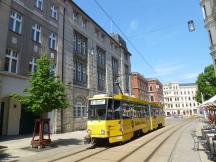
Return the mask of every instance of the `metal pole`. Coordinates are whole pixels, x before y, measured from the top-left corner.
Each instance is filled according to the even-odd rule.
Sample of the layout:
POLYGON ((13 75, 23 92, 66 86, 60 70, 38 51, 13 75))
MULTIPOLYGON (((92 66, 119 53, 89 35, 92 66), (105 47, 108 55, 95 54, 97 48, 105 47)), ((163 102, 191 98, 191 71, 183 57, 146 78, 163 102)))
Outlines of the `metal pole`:
MULTIPOLYGON (((201 91, 201 95, 202 105, 204 101, 204 97, 202 92, 201 91)), ((204 115, 204 119, 208 118, 206 116, 206 112, 205 107, 203 111, 204 115)))

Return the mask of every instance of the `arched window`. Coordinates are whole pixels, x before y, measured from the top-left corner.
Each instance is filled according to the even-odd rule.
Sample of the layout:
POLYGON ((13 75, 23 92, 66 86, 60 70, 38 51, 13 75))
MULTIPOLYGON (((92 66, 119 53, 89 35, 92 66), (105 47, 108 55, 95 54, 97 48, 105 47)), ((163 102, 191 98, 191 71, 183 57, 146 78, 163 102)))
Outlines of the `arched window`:
POLYGON ((86 117, 87 115, 86 106, 85 102, 81 99, 80 99, 76 101, 74 105, 73 116, 76 118, 82 117, 86 117))

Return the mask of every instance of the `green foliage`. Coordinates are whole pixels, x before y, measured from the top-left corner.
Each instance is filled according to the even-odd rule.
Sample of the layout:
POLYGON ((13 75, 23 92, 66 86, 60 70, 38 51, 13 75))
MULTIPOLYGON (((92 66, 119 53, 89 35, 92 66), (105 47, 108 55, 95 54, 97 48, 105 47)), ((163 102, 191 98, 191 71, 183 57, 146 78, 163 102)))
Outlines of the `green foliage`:
POLYGON ((43 54, 41 58, 37 60, 37 71, 33 73, 32 72, 32 77, 30 78, 29 83, 31 85, 30 88, 25 89, 24 91, 27 95, 21 95, 17 94, 13 95, 13 97, 26 107, 27 111, 29 111, 37 114, 41 114, 45 112, 49 112, 55 109, 59 109, 68 107, 69 106, 68 102, 66 98, 65 91, 63 84, 56 78, 54 74, 50 69, 51 66, 54 65, 50 59, 49 59, 47 54, 43 54))
POLYGON ((201 103, 202 102, 202 98, 201 94, 202 92, 204 100, 208 100, 209 99, 215 95, 216 95, 216 79, 213 65, 208 65, 210 66, 205 67, 204 72, 200 74, 199 75, 197 79, 196 83, 198 87, 198 90, 195 97, 196 101, 201 103))

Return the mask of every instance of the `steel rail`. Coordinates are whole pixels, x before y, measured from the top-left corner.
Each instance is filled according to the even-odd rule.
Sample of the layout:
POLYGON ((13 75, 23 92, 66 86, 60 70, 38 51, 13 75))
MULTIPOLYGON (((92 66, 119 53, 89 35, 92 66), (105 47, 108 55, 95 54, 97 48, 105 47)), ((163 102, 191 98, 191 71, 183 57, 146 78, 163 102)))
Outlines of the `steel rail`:
MULTIPOLYGON (((147 162, 151 160, 152 158, 164 144, 172 135, 178 131, 179 131, 179 128, 181 128, 189 123, 186 123, 180 126, 169 134, 166 138, 162 140, 163 141, 159 143, 159 145, 155 148, 157 149, 154 149, 152 153, 143 161, 146 162, 147 162)), ((170 157, 172 155, 172 151, 171 153, 170 157)), ((180 139, 181 134, 179 137, 180 139)), ((178 141, 177 139, 177 141, 176 144, 178 141)), ((175 149, 175 144, 174 147, 175 149)))
POLYGON ((169 130, 173 128, 180 125, 181 126, 182 125, 183 126, 187 124, 188 122, 188 120, 184 121, 183 123, 177 124, 176 124, 171 127, 170 128, 170 129, 163 131, 165 132, 162 132, 151 138, 146 142, 145 142, 136 148, 134 149, 126 155, 117 160, 117 162, 121 162, 133 154, 141 148, 154 140, 156 139, 154 138, 156 138, 169 131, 171 131, 169 130))

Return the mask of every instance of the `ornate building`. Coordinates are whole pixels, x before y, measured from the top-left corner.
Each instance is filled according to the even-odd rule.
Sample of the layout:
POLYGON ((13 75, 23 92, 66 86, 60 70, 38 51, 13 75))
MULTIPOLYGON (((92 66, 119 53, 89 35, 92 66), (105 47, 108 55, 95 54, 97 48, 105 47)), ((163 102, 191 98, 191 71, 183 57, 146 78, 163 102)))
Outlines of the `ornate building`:
POLYGON ((212 56, 213 63, 215 70, 215 75, 216 73, 216 1, 214 0, 200 0, 200 4, 202 8, 204 20, 206 30, 207 30, 209 36, 210 52, 211 58, 212 56))
POLYGON ((196 102, 194 98, 197 90, 197 88, 196 84, 192 83, 181 84, 175 83, 169 83, 163 85, 164 101, 164 108, 166 116, 177 115, 189 116, 198 114, 198 107, 199 103, 196 102))

